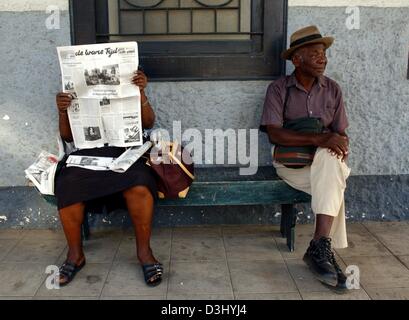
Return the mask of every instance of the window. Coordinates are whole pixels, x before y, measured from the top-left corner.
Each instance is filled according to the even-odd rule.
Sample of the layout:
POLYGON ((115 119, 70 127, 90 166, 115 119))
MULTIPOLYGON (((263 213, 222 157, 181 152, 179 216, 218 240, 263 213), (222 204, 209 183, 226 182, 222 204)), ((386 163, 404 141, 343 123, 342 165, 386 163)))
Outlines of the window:
POLYGON ((140 63, 152 80, 232 80, 271 79, 284 74, 284 62, 279 57, 286 44, 287 0, 110 0, 71 0, 72 26, 73 44, 126 41, 137 41, 139 45, 140 63))

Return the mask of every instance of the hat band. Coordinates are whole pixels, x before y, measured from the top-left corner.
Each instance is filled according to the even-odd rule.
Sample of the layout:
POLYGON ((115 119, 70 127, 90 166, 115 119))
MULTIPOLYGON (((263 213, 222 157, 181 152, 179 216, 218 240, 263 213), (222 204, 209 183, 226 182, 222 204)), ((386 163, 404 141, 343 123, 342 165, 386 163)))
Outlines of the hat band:
POLYGON ((313 41, 311 40, 321 39, 322 37, 322 35, 320 34, 316 34, 308 36, 299 39, 291 43, 290 48, 297 46, 306 42, 313 41))

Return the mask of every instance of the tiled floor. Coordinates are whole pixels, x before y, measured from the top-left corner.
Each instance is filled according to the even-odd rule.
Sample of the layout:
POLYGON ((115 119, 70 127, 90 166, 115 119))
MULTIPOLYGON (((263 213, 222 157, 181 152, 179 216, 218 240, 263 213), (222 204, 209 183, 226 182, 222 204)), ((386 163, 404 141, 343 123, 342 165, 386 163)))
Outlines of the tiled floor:
POLYGON ((64 260, 67 250, 62 231, 38 230, 0 230, 0 299, 197 299, 265 299, 269 300, 282 299, 409 299, 409 223, 367 222, 348 225, 349 248, 336 251, 340 264, 344 269, 350 265, 358 265, 360 273, 360 290, 349 290, 346 294, 338 294, 315 280, 301 259, 311 237, 313 225, 299 225, 296 229, 296 252, 290 253, 278 231, 278 226, 247 226, 195 227, 154 230, 152 245, 155 254, 165 267, 164 280, 160 286, 151 288, 144 284, 141 269, 136 260, 134 237, 131 230, 94 231, 92 239, 85 243, 87 264, 70 285, 58 290, 49 290, 46 286, 46 267, 53 264, 60 265, 64 260))

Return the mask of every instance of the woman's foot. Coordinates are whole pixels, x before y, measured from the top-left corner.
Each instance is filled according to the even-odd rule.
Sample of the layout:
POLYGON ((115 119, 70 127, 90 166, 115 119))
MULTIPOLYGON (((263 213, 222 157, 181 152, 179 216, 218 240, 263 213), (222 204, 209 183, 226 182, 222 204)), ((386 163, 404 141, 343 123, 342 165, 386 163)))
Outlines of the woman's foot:
POLYGON ((143 272, 145 281, 146 284, 150 286, 155 286, 161 283, 163 272, 163 265, 157 261, 157 259, 153 256, 151 248, 144 253, 138 252, 138 259, 142 267, 143 272))
POLYGON ((59 286, 64 286, 71 282, 74 278, 77 273, 85 266, 86 262, 85 256, 83 254, 79 255, 72 255, 68 254, 66 259, 59 269, 59 286))

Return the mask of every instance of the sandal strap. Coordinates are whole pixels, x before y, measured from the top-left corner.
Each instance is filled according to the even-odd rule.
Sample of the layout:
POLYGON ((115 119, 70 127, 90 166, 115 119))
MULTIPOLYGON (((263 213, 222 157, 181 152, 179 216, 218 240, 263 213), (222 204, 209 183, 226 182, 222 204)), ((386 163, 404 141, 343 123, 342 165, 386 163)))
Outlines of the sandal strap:
POLYGON ((73 262, 65 261, 61 267, 59 269, 60 274, 61 274, 65 276, 70 279, 71 278, 79 271, 84 263, 83 263, 79 266, 78 266, 74 263, 73 262))
POLYGON ((153 282, 156 280, 151 281, 152 278, 156 277, 157 279, 161 277, 163 273, 163 265, 159 263, 155 263, 157 264, 145 265, 142 266, 145 279, 146 282, 153 282))
POLYGON ((65 261, 61 267, 60 266, 59 272, 64 275, 68 277, 71 277, 75 271, 76 267, 77 266, 73 263, 66 261, 66 263, 65 261))

